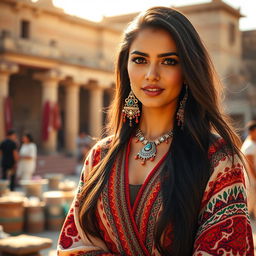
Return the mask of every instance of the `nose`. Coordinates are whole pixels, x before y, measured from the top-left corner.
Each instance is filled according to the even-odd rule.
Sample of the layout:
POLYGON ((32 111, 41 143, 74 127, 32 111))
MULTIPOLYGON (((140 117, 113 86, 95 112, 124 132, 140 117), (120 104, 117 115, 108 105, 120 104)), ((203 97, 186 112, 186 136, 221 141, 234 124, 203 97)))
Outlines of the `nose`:
POLYGON ((145 75, 145 79, 149 81, 158 81, 160 78, 159 72, 156 64, 152 63, 153 64, 149 65, 148 69, 145 75))

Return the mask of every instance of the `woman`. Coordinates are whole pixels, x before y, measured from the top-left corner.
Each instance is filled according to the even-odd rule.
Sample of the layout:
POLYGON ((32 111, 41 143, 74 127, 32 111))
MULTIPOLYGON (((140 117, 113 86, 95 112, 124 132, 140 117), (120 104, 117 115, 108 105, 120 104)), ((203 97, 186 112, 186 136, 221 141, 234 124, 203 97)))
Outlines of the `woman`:
POLYGON ((33 138, 31 134, 27 133, 22 138, 22 145, 20 149, 19 154, 20 155, 18 164, 17 169, 17 175, 19 179, 24 180, 29 180, 31 179, 34 172, 35 172, 36 164, 37 148, 35 143, 33 142, 33 138))
POLYGON ((238 138, 225 121, 220 111, 216 89, 216 79, 207 53, 197 33, 189 21, 180 13, 170 8, 162 7, 154 7, 141 14, 127 29, 122 43, 117 62, 116 77, 116 93, 110 114, 110 131, 113 136, 99 142, 90 153, 85 163, 77 196, 62 229, 58 247, 58 255, 137 255, 253 255, 252 233, 247 211, 244 178, 243 162, 238 147, 238 138))

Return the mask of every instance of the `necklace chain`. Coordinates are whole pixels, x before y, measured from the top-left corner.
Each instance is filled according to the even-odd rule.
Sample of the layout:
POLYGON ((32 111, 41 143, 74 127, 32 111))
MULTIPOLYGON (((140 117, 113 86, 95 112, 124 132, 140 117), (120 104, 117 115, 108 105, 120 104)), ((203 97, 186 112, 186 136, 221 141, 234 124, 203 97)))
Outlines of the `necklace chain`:
POLYGON ((135 157, 135 159, 140 159, 142 160, 141 164, 144 165, 147 160, 148 160, 154 161, 155 158, 157 153, 157 146, 162 143, 164 142, 168 143, 169 138, 172 138, 173 136, 173 130, 171 130, 165 134, 160 136, 154 140, 153 141, 149 141, 144 135, 142 131, 139 129, 138 128, 136 132, 137 142, 140 142, 145 145, 137 154, 135 157))

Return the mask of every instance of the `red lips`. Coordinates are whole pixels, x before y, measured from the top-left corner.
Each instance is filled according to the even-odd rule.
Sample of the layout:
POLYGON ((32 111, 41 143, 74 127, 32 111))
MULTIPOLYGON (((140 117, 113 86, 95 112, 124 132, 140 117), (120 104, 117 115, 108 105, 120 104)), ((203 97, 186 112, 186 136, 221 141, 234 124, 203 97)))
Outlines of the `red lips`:
POLYGON ((156 96, 160 94, 165 90, 160 87, 156 85, 148 85, 142 88, 142 89, 145 94, 149 96, 156 96))

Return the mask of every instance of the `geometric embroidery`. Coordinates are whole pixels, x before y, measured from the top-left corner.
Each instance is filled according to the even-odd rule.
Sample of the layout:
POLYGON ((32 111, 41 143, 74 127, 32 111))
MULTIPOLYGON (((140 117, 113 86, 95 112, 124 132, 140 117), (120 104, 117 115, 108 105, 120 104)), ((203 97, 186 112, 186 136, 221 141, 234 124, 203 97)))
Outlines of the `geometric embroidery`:
MULTIPOLYGON (((59 240, 58 255, 90 256, 97 255, 114 255, 141 256, 148 255, 160 256, 154 244, 154 229, 161 211, 162 201, 160 175, 163 161, 152 172, 148 180, 142 187, 132 208, 129 201, 129 185, 127 181, 128 174, 126 170, 127 159, 121 151, 119 156, 116 160, 111 171, 109 179, 100 196, 97 203, 96 214, 102 237, 102 242, 109 251, 105 251, 86 240, 89 247, 82 246, 81 237, 86 238, 80 225, 74 221, 78 211, 74 211, 83 201, 79 196, 85 180, 82 173, 77 196, 65 222, 59 240)), ((208 156, 211 161, 212 172, 203 195, 198 221, 198 227, 194 245, 193 255, 254 255, 252 234, 246 202, 243 168, 241 161, 234 157, 233 164, 231 152, 226 148, 224 140, 218 139, 209 148, 208 156)), ((92 158, 88 158, 85 163, 85 173, 90 172, 89 167, 97 165, 107 151, 106 143, 102 145, 98 143, 93 150, 92 158)), ((163 244, 169 247, 173 239, 171 222, 165 233, 163 244)))

